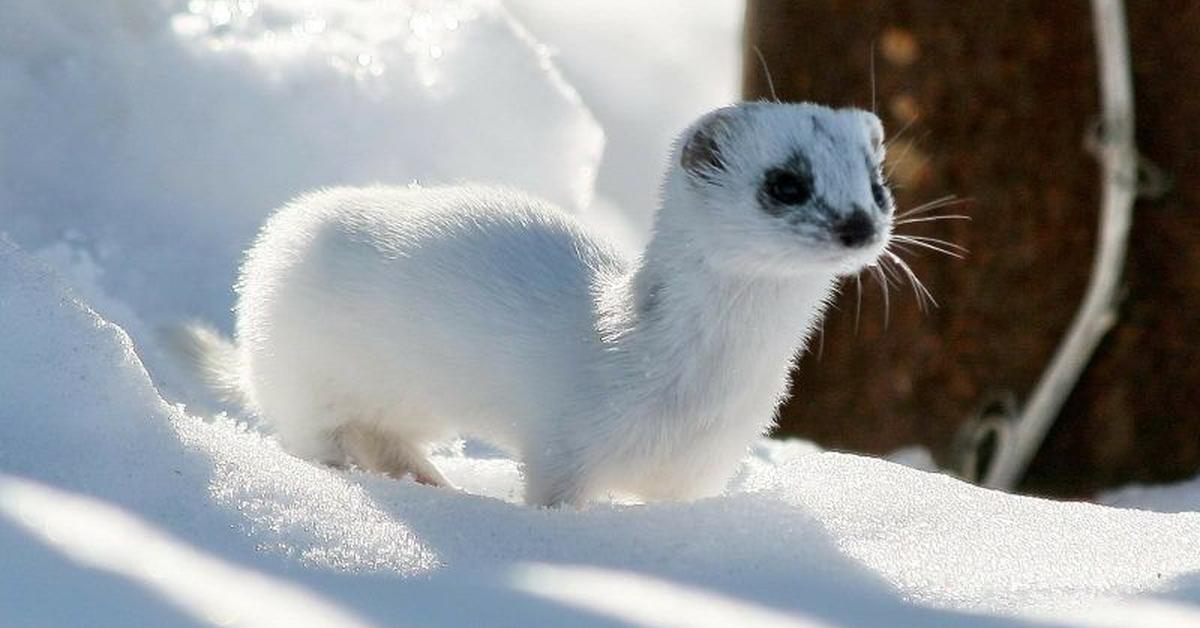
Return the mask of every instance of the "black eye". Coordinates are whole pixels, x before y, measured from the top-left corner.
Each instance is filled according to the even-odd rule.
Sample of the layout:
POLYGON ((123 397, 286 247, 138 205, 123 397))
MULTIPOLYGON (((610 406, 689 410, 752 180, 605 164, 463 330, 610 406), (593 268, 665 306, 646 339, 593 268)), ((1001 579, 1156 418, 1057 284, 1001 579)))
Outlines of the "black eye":
POLYGON ((787 205, 799 205, 808 201, 812 195, 812 187, 810 181, 788 170, 774 169, 767 172, 764 185, 767 195, 776 202, 787 205))
POLYGON ((871 189, 874 201, 880 209, 886 209, 888 202, 888 194, 882 183, 874 180, 871 185, 871 189))

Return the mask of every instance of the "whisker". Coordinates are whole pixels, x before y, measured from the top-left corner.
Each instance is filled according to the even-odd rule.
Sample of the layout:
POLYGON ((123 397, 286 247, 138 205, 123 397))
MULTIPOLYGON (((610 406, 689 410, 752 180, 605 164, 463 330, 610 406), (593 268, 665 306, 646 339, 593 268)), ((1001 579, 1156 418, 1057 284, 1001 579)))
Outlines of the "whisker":
POLYGON ((899 213, 894 216, 895 219, 903 219, 926 213, 935 210, 958 204, 952 197, 944 197, 944 198, 922 204, 905 211, 899 213))
POLYGON ((770 71, 764 56, 756 44, 753 49, 759 60, 765 76, 772 99, 776 103, 780 102, 778 98, 770 71))
POLYGON ((900 130, 884 143, 885 148, 889 148, 895 142, 902 138, 904 133, 916 122, 920 115, 915 115, 902 126, 900 130))
POLYGON ((873 39, 869 42, 870 50, 870 70, 871 92, 871 110, 873 114, 877 115, 876 85, 875 54, 875 43, 873 39))
POLYGON ((892 239, 901 243, 923 248, 944 254, 959 259, 963 259, 964 255, 958 252, 925 242, 912 240, 905 236, 899 236, 893 235, 892 239))
POLYGON ((854 277, 856 286, 856 303, 854 325, 854 331, 856 338, 859 331, 859 326, 861 314, 862 288, 861 273, 857 273, 854 277))
POLYGON ((880 286, 884 302, 885 319, 884 322, 884 330, 888 329, 890 318, 890 299, 889 294, 890 284, 885 275, 878 265, 869 267, 872 276, 880 286))
POLYGON ((919 306, 923 311, 927 311, 930 304, 934 307, 939 307, 938 303, 931 293, 911 268, 901 257, 890 251, 885 251, 885 253, 891 261, 899 267, 905 274, 913 287, 919 306))
POLYGON ((950 241, 939 238, 906 234, 897 234, 893 237, 898 237, 915 241, 930 243, 942 246, 965 253, 969 252, 966 247, 950 241))
POLYGON ((970 253, 964 248, 957 245, 952 246, 943 244, 938 241, 931 241, 927 239, 903 235, 893 235, 892 240, 905 244, 949 253, 960 254, 970 253))
MULTIPOLYGON (((896 282, 898 286, 901 282, 899 272, 892 267, 893 261, 885 255, 880 257, 879 260, 880 267, 885 269, 885 270, 896 282)), ((917 296, 918 306, 920 310, 924 311, 924 305, 921 301, 919 293, 916 293, 916 289, 914 287, 914 292, 917 296)))
POLYGON ((930 222, 949 220, 973 220, 970 216, 958 214, 945 214, 932 216, 899 220, 893 223, 896 226, 907 224, 930 222))
MULTIPOLYGON (((880 263, 880 268, 890 280, 892 280, 898 286, 901 282, 901 276, 893 269, 885 263, 880 263)), ((888 262, 887 258, 880 258, 881 262, 888 262)))
POLYGON ((818 321, 819 329, 819 334, 818 349, 816 358, 818 362, 822 362, 825 339, 824 317, 819 317, 818 321))
POLYGON ((953 205, 964 204, 970 201, 970 199, 960 199, 952 195, 946 195, 919 205, 896 215, 895 218, 900 219, 953 205))
MULTIPOLYGON (((909 142, 904 147, 902 152, 891 160, 892 164, 896 164, 903 162, 908 156, 912 149, 916 146, 916 142, 909 142)), ((895 141, 900 137, 898 136, 892 140, 895 141)), ((894 169, 894 165, 889 170, 894 169)), ((888 148, 890 148, 889 144, 888 148)))
POLYGON ((922 255, 922 251, 916 250, 903 243, 897 241, 892 239, 887 247, 897 249, 902 252, 914 256, 919 257, 922 255))

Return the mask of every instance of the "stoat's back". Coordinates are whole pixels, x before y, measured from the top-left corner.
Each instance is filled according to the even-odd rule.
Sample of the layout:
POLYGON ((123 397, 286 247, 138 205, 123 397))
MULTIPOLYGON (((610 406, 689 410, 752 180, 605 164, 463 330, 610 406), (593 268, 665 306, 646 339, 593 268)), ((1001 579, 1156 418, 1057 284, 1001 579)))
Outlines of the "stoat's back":
POLYGON ((238 340, 253 375, 274 372, 265 379, 284 380, 283 369, 303 369, 331 395, 371 400, 380 407, 361 407, 363 413, 379 412, 389 404, 438 407, 438 414, 455 413, 481 431, 516 448, 518 436, 492 424, 492 417, 528 414, 558 403, 577 373, 581 352, 595 351, 593 285, 623 270, 626 262, 552 205, 514 191, 484 187, 416 188, 374 187, 325 190, 302 198, 272 217, 246 260, 239 289, 238 340))

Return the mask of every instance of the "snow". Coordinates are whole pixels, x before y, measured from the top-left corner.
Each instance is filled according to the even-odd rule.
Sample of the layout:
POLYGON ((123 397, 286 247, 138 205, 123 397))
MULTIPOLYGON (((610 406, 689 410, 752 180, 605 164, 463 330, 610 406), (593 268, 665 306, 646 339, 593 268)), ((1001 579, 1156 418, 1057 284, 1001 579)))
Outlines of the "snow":
MULTIPOLYGON (((0 625, 780 625, 1200 625, 1200 514, 1194 485, 1109 495, 1109 503, 1178 511, 1172 514, 1005 495, 888 461, 820 451, 808 443, 763 441, 754 448, 725 497, 679 504, 600 503, 584 511, 531 509, 521 505, 517 464, 476 443, 449 443, 435 458, 462 493, 321 467, 291 457, 244 417, 217 413, 172 370, 159 349, 156 328, 193 315, 229 328, 230 287, 241 250, 270 208, 305 188, 338 182, 486 179, 527 187, 626 235, 638 233, 638 209, 612 214, 614 204, 636 207, 652 198, 647 172, 670 132, 661 128, 732 94, 727 71, 698 76, 692 60, 715 66, 736 48, 735 2, 714 3, 689 14, 679 3, 652 10, 640 3, 575 4, 583 13, 514 1, 513 13, 497 2, 415 3, 194 0, 185 4, 50 0, 5 4, 0 30, 0 245, 0 569, 0 625), (615 152, 641 165, 599 165, 603 123, 615 152), (639 121, 634 95, 655 103, 639 121)), ((916 467, 928 467, 928 457, 913 449, 895 458, 916 467)))
POLYGON ((740 88, 740 58, 743 3, 730 1, 656 0, 652 2, 623 2, 616 11, 612 4, 593 0, 509 0, 513 11, 551 50, 565 77, 576 87, 606 131, 605 159, 600 163, 596 184, 597 204, 591 213, 603 221, 604 230, 622 239, 628 247, 640 250, 648 239, 653 208, 657 202, 659 179, 673 136, 705 112, 735 101, 740 88))
POLYGON ((1113 506, 1171 513, 1200 511, 1200 476, 1189 480, 1165 485, 1130 485, 1104 493, 1098 497, 1097 502, 1113 506))
POLYGON ((232 285, 240 256, 270 210, 306 189, 333 184, 485 181, 511 184, 577 210, 589 204, 604 135, 594 118, 551 63, 548 52, 497 2, 359 2, 263 0, 128 3, 122 0, 48 0, 44 2, 5 2, 0 29, 0 208, 4 230, 29 250, 43 253, 76 279, 88 300, 135 337, 157 378, 172 375, 150 339, 156 327, 193 316, 228 327, 232 285))

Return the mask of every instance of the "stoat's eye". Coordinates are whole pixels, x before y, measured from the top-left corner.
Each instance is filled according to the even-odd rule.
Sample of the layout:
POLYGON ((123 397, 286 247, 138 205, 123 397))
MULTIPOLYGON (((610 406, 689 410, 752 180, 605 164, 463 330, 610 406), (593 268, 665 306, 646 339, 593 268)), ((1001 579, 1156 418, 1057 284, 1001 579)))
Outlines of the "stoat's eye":
POLYGON ((888 202, 888 194, 882 183, 878 181, 873 181, 871 184, 871 189, 874 201, 879 209, 886 210, 888 202))
POLYGON ((764 185, 767 195, 773 200, 781 204, 790 205, 799 205, 808 201, 812 195, 812 185, 810 181, 788 170, 774 169, 767 172, 764 185))

